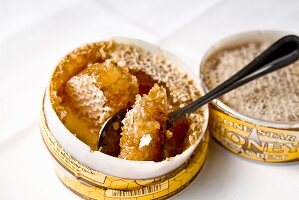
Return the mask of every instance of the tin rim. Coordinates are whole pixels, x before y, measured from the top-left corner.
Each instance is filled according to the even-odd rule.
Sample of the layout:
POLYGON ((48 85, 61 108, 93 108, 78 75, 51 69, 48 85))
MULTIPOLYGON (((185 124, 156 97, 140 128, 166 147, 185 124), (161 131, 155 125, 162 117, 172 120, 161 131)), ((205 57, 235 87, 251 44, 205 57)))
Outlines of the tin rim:
MULTIPOLYGON (((231 46, 248 42, 249 41, 258 41, 258 42, 270 40, 271 41, 278 39, 280 37, 290 34, 298 35, 298 34, 286 31, 278 30, 256 30, 252 31, 241 32, 222 39, 213 44, 204 55, 202 60, 200 63, 199 71, 202 89, 207 93, 209 91, 203 81, 203 77, 202 70, 204 64, 207 60, 212 55, 216 52, 231 46)), ((247 122, 258 125, 276 128, 287 129, 299 129, 299 121, 284 122, 276 121, 263 120, 252 117, 242 114, 228 106, 219 99, 213 99, 212 104, 223 111, 231 116, 235 117, 247 122)))

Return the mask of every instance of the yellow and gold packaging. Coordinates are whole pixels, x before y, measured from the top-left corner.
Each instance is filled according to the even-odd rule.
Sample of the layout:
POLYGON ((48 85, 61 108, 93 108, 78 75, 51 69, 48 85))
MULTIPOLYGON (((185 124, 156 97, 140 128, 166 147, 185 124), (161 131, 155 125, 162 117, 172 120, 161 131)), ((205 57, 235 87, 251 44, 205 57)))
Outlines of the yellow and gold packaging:
POLYGON ((55 161, 54 165, 56 173, 62 183, 72 191, 82 197, 88 199, 119 199, 123 198, 128 199, 165 199, 178 193, 190 184, 196 177, 202 168, 206 158, 209 139, 209 135, 207 132, 204 137, 188 161, 177 169, 172 172, 156 178, 141 180, 127 179, 110 176, 94 170, 76 160, 58 144, 54 137, 48 129, 43 111, 42 111, 41 122, 41 131, 44 142, 55 161))

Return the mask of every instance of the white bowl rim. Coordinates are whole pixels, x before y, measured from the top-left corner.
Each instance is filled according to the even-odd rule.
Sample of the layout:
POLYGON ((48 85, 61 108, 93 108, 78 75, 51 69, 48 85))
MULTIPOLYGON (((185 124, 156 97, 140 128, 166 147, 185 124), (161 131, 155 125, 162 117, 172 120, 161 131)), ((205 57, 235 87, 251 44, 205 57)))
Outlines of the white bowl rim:
MULTIPOLYGON (((59 144, 78 161, 94 170, 104 174, 122 178, 133 179, 146 179, 159 177, 174 170, 183 164, 188 160, 199 143, 202 139, 207 130, 209 113, 208 112, 208 105, 204 106, 204 122, 202 132, 197 141, 181 154, 171 158, 159 162, 149 161, 136 161, 126 160, 110 156, 97 151, 91 151, 88 145, 87 145, 74 136, 63 124, 59 119, 51 104, 49 96, 49 85, 46 90, 44 105, 44 111, 47 124, 49 129, 59 144), (106 165, 102 165, 104 161, 106 165)), ((113 40, 117 42, 130 44, 131 45, 135 45, 156 54, 163 55, 168 60, 176 64, 180 71, 181 70, 188 66, 180 59, 173 54, 153 44, 143 41, 131 38, 117 37, 113 37, 105 41, 113 40)), ((201 88, 201 84, 199 78, 194 76, 190 73, 188 73, 189 77, 193 78, 199 89, 201 94, 203 95, 205 91, 201 88)))

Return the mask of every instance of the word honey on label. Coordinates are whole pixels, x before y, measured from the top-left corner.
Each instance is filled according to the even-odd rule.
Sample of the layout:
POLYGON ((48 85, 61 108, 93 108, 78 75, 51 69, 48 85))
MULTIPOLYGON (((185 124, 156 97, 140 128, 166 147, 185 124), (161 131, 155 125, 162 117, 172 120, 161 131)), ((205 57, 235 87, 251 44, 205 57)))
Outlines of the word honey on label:
POLYGON ((217 110, 214 106, 211 106, 210 111, 210 120, 209 124, 210 130, 215 139, 221 144, 229 150, 246 158, 259 161, 272 162, 284 162, 291 161, 299 159, 299 131, 291 130, 285 130, 272 128, 264 126, 260 126, 250 123, 245 122, 238 119, 230 116, 222 112, 217 110))

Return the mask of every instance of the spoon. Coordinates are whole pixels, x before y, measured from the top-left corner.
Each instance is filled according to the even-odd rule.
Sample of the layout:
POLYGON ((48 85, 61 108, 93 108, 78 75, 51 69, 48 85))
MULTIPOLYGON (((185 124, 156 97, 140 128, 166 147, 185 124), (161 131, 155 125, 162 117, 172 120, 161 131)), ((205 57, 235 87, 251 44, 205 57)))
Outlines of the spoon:
MULTIPOLYGON (((237 88, 251 81, 267 74, 274 71, 282 68, 290 64, 295 61, 299 58, 299 37, 292 35, 282 37, 265 50, 258 56, 247 65, 238 72, 209 92, 195 101, 176 111, 172 112, 168 114, 169 120, 165 123, 167 123, 167 129, 173 126, 173 124, 186 115, 186 114, 194 111, 206 104, 228 92, 237 88)), ((116 121, 119 125, 121 121, 125 116, 127 110, 124 110, 109 118, 103 125, 99 132, 98 147, 100 147, 102 143, 104 136, 116 121)), ((121 126, 117 126, 119 130, 121 126)))

